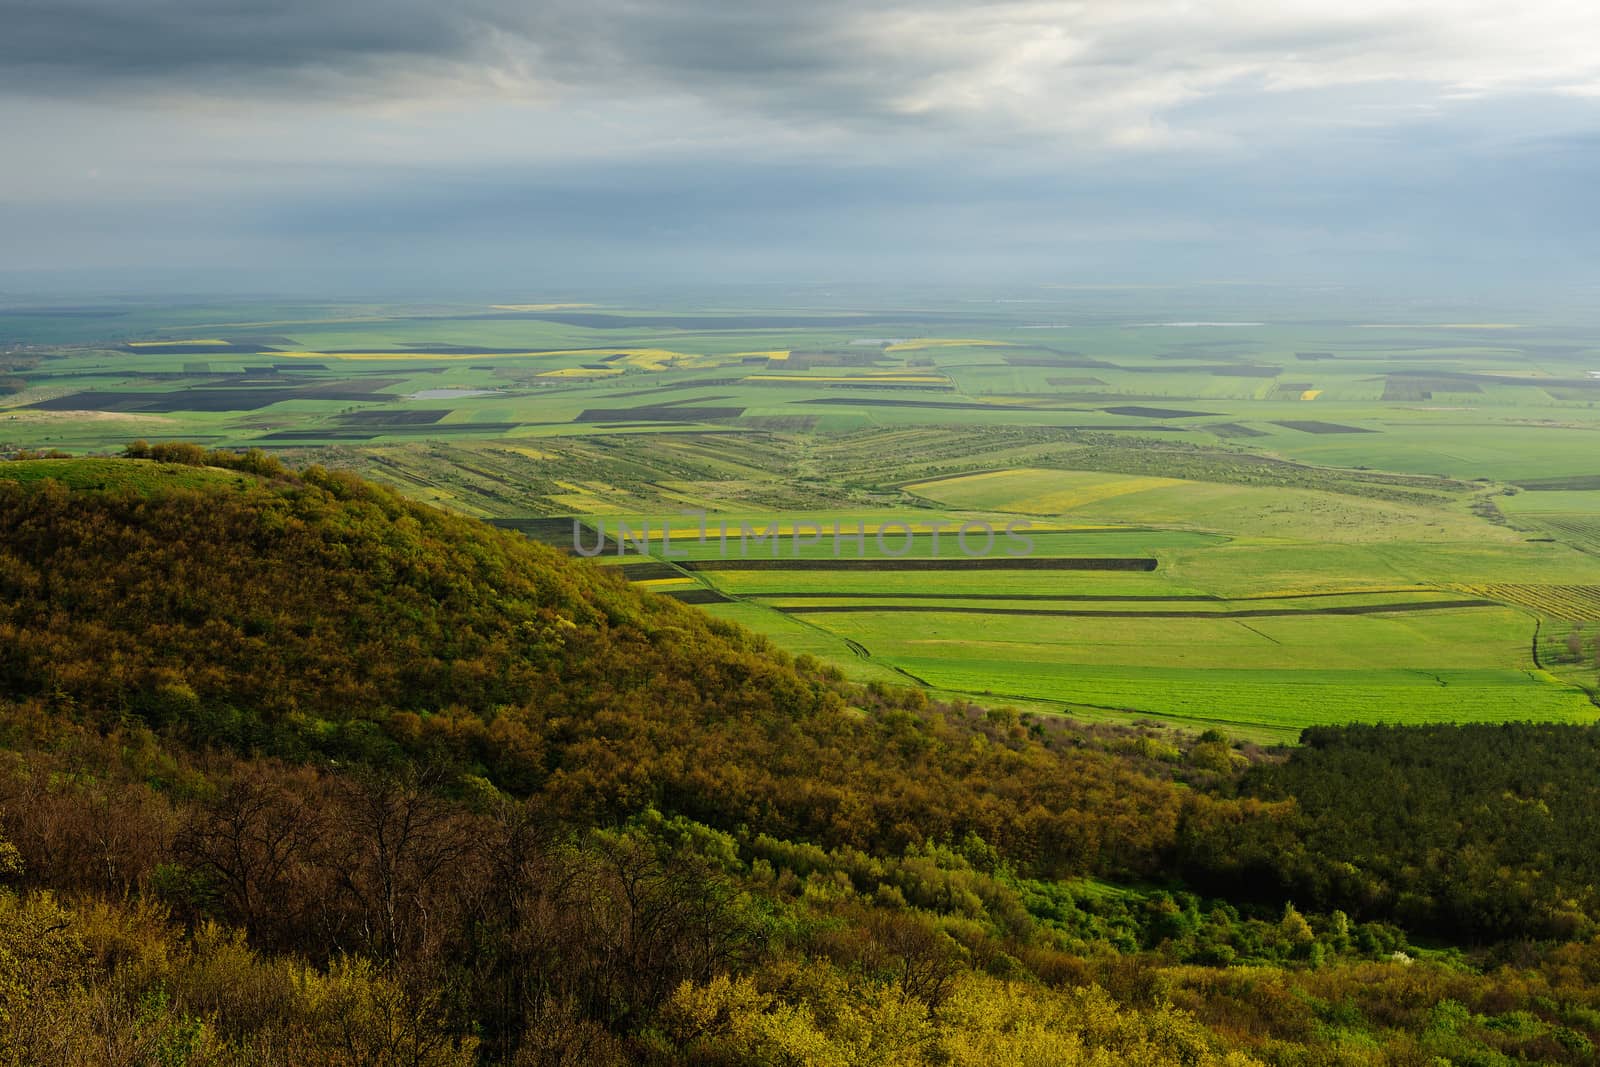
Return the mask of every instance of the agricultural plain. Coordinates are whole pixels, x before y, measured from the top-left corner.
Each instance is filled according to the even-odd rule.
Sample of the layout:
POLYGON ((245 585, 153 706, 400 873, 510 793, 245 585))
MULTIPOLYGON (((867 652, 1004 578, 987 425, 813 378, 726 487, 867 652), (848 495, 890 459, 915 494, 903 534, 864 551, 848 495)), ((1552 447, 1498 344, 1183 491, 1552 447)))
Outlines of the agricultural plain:
POLYGON ((886 300, 876 307, 819 298, 794 307, 691 302, 654 308, 585 298, 506 298, 430 306, 272 304, 0 308, 0 442, 10 449, 110 452, 137 438, 268 449, 297 462, 353 467, 415 496, 572 549, 574 541, 645 588, 766 633, 782 648, 828 660, 850 675, 1049 712, 1222 725, 1237 735, 1288 740, 1307 724, 1350 721, 1593 721, 1600 589, 1600 326, 1587 322, 1393 313, 1334 316, 1297 307, 1121 312, 1081 295, 1011 300, 886 300))

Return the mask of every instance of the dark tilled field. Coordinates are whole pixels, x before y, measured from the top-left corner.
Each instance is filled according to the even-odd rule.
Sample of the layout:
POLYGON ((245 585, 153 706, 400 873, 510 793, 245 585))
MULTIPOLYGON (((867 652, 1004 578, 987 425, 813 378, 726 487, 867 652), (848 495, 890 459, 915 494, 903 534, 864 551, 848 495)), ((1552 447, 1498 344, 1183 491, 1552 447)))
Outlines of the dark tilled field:
POLYGON ((662 590, 659 595, 665 595, 686 604, 695 605, 729 602, 731 598, 716 590, 705 588, 693 588, 695 589, 662 590))
POLYGON ((1078 558, 1056 557, 982 557, 973 558, 904 559, 900 558, 850 559, 759 559, 737 558, 684 561, 679 565, 685 570, 700 571, 736 570, 755 571, 846 571, 869 572, 917 571, 1075 570, 1096 571, 1155 571, 1159 562, 1153 558, 1102 557, 1078 558))
POLYGON ((1221 437, 1228 438, 1247 438, 1267 436, 1266 432, 1238 423, 1222 423, 1203 427, 1208 431, 1221 437))
POLYGON ((1377 431, 1369 429, 1315 420, 1275 420, 1274 424, 1285 428, 1313 434, 1339 434, 1372 433, 1377 431))
POLYGON ((1170 418, 1215 417, 1222 413, 1139 406, 1135 405, 1102 408, 1106 413, 1131 417, 1166 419, 1170 418))
POLYGON ((1600 475, 1582 475, 1568 477, 1525 480, 1514 482, 1519 488, 1529 491, 1543 491, 1600 490, 1600 475))
POLYGON ((744 413, 744 407, 692 406, 654 405, 620 409, 587 409, 580 413, 574 421, 581 423, 629 422, 699 422, 738 418, 744 413))
POLYGON ((41 410, 92 410, 126 412, 166 413, 187 411, 198 412, 253 411, 284 401, 303 399, 366 401, 380 399, 369 386, 346 386, 338 389, 253 388, 227 389, 196 388, 161 392, 111 391, 88 390, 38 402, 30 407, 41 410))
POLYGON ((681 577, 681 572, 673 566, 664 562, 655 561, 623 564, 620 568, 624 576, 631 581, 655 580, 681 577))
POLYGON ((351 412, 336 416, 339 422, 350 425, 412 426, 435 424, 451 413, 451 409, 428 409, 388 410, 380 409, 351 412))

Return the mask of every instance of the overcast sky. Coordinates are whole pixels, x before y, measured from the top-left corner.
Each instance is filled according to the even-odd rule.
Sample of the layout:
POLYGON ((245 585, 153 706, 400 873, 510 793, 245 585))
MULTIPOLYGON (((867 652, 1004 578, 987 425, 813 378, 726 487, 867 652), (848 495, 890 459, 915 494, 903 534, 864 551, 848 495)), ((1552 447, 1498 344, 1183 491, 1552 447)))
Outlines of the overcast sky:
POLYGON ((289 290, 488 287, 504 290, 667 281, 1244 282, 1401 285, 1596 284, 1600 230, 1600 5, 1590 0, 1249 0, 1031 0, 991 3, 872 0, 0 0, 0 270, 12 286, 84 280, 289 290))

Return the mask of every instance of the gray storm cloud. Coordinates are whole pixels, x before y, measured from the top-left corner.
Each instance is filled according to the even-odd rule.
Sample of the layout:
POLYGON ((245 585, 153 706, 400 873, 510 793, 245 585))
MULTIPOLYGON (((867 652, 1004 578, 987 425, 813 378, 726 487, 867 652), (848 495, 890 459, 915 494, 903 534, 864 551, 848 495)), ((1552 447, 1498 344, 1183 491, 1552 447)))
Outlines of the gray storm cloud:
POLYGON ((895 0, 727 3, 723 0, 641 3, 636 0, 464 0, 448 4, 390 0, 0 0, 0 84, 36 92, 81 95, 134 89, 245 94, 279 92, 332 76, 366 99, 403 96, 419 71, 450 75, 469 87, 536 93, 555 88, 613 98, 664 91, 689 93, 722 106, 819 115, 842 121, 884 116, 1001 115, 1042 127, 1116 111, 1153 113, 1245 84, 1271 93, 1385 82, 1410 84, 1413 101, 1531 87, 1569 93, 1600 93, 1600 9, 1546 0, 1516 6, 1472 0, 1424 0, 1405 6, 1369 3, 1178 3, 1171 0, 1025 0, 985 3, 895 0))
POLYGON ((133 269, 154 260, 289 274, 309 260, 374 280, 448 261, 486 265, 485 272, 629 262, 678 271, 818 270, 871 263, 878 272, 955 268, 948 257, 1029 277, 1059 270, 1221 276, 1381 272, 1452 275, 1542 264, 1559 273, 1585 269, 1592 214, 1579 190, 1593 182, 1600 81, 1600 8, 1543 0, 1516 6, 1472 0, 1283 4, 1162 0, 755 2, 296 0, 0 0, 0 137, 23 163, 0 172, 1 270, 133 269))

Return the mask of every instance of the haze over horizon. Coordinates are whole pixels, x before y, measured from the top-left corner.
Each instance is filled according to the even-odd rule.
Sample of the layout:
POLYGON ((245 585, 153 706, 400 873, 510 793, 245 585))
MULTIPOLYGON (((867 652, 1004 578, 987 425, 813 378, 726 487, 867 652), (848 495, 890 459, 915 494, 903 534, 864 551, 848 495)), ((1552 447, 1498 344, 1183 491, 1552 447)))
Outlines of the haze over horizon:
POLYGON ((160 0, 133 8, 107 0, 0 0, 0 138, 14 149, 0 179, 0 286, 369 291, 726 282, 1263 283, 1382 286, 1420 292, 1595 285, 1596 214, 1588 209, 1600 170, 1600 9, 1548 0, 1521 5, 1429 0, 1400 13, 1381 3, 1310 3, 1291 11, 1250 3, 1089 2, 752 4, 452 3, 287 0, 268 13, 238 2, 160 0))

